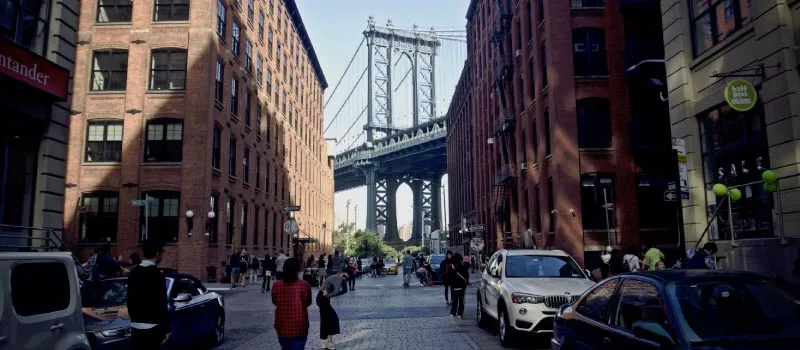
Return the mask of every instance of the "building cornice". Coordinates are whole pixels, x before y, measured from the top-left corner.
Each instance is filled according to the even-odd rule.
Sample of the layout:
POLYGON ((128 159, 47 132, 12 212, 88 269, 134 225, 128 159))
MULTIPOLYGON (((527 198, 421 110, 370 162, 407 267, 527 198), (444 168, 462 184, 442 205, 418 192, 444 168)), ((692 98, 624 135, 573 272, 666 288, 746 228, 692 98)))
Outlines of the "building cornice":
POLYGON ((286 7, 291 19, 306 50, 312 63, 313 68, 319 82, 323 90, 327 88, 328 84, 325 77, 310 38, 304 25, 302 18, 300 14, 295 0, 285 0, 286 7))

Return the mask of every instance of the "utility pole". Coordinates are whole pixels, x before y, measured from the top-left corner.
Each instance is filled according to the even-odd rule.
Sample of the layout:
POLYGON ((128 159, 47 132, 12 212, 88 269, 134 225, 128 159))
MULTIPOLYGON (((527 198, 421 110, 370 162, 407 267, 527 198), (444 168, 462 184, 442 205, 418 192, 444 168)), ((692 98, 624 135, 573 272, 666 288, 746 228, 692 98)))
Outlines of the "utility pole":
POLYGON ((357 229, 357 215, 358 211, 357 210, 358 206, 356 203, 354 206, 354 229, 357 229))
POLYGON ((351 201, 349 198, 346 203, 346 227, 350 228, 349 227, 349 209, 351 202, 351 201))

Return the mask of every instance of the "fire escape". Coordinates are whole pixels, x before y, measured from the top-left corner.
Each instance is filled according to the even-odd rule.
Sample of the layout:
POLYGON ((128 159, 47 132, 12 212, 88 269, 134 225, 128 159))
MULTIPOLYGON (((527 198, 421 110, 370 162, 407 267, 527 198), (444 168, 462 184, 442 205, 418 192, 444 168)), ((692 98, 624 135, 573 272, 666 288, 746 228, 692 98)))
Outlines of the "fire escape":
POLYGON ((495 183, 493 199, 493 213, 497 219, 502 220, 507 216, 509 209, 509 192, 515 183, 516 177, 515 165, 511 160, 509 148, 515 146, 510 144, 510 136, 514 129, 515 120, 507 89, 513 73, 513 66, 511 48, 505 43, 510 41, 510 32, 512 16, 510 0, 497 0, 498 14, 492 29, 491 41, 496 45, 499 53, 500 65, 496 71, 493 86, 496 92, 495 97, 499 104, 500 112, 498 119, 494 121, 494 135, 500 149, 502 162, 499 169, 495 175, 495 183))

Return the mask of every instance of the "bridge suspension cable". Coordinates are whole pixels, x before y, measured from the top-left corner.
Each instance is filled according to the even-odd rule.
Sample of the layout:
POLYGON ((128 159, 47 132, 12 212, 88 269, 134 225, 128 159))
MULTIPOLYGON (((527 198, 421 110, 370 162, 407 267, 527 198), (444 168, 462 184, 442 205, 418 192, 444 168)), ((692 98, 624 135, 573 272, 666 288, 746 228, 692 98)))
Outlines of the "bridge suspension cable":
POLYGON ((366 131, 362 130, 362 132, 353 139, 353 140, 347 148, 346 150, 351 150, 354 145, 360 138, 364 133, 366 131))
POLYGON ((367 110, 367 106, 365 106, 359 115, 355 119, 354 121, 340 138, 338 142, 335 144, 338 145, 345 138, 356 124, 357 123, 361 120, 361 118, 367 110))
POLYGON ((353 93, 355 91, 359 84, 363 79, 368 69, 368 67, 366 67, 362 72, 358 80, 350 91, 347 97, 340 107, 337 112, 332 118, 327 127, 324 129, 323 133, 324 135, 333 124, 345 106, 346 102, 349 101, 349 100, 353 93))
POLYGON ((327 99, 323 107, 323 110, 331 100, 350 68, 352 64, 358 55, 364 43, 365 43, 366 37, 364 37, 355 51, 348 64, 345 70, 340 77, 333 90, 327 99))

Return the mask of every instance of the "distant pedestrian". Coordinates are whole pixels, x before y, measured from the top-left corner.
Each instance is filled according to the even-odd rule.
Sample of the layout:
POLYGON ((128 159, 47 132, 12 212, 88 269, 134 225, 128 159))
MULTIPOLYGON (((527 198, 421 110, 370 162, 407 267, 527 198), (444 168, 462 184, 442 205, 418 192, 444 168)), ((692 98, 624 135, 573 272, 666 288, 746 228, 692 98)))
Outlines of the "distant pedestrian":
POLYGON ((407 250, 405 255, 402 260, 403 272, 403 281, 404 279, 403 287, 409 287, 411 276, 414 272, 415 262, 410 250, 407 250))
POLYGON ((285 262, 288 258, 285 254, 285 250, 281 249, 275 261, 276 267, 276 280, 282 280, 283 278, 284 270, 284 266, 285 262))
POLYGON ((239 263, 241 260, 241 256, 240 251, 236 250, 232 254, 229 261, 229 265, 231 269, 231 287, 236 289, 238 280, 240 273, 239 263))
POLYGON ((474 255, 472 255, 470 256, 470 260, 471 272, 473 273, 475 272, 475 268, 477 264, 477 262, 474 255))
POLYGON ((715 269, 715 261, 714 257, 718 250, 717 245, 713 242, 706 242, 702 249, 696 252, 689 260, 687 264, 687 269, 715 269))
POLYGON ((627 266, 627 271, 632 272, 638 272, 641 268, 641 262, 638 255, 639 251, 635 246, 632 246, 627 249, 627 253, 623 257, 623 263, 626 268, 627 266))
POLYGON ((107 243, 100 248, 99 256, 97 256, 96 261, 91 271, 93 281, 97 282, 107 278, 117 277, 117 275, 123 272, 122 267, 118 261, 114 260, 110 254, 111 250, 111 245, 107 243))
POLYGON ((466 288, 469 281, 469 274, 466 266, 462 263, 463 259, 459 253, 456 253, 453 257, 453 269, 448 276, 449 284, 452 289, 452 302, 450 314, 453 317, 457 316, 463 319, 464 305, 464 300, 466 288))
POLYGON ((246 252, 246 249, 242 249, 241 258, 239 262, 239 268, 240 272, 239 285, 242 287, 246 287, 246 281, 249 264, 248 256, 246 252))
POLYGON ((320 311, 320 339, 323 339, 323 349, 335 349, 333 336, 340 334, 340 327, 338 315, 331 305, 330 299, 347 292, 343 287, 350 276, 347 272, 341 272, 326 278, 317 295, 316 300, 317 305, 320 311))
POLYGON ((348 268, 349 276, 352 276, 348 280, 350 290, 355 291, 355 284, 357 268, 356 260, 353 256, 349 260, 348 268))
POLYGON ((340 254, 339 250, 334 250, 334 256, 329 258, 327 266, 327 271, 328 275, 333 275, 342 272, 342 266, 344 263, 340 254))
POLYGON ((650 247, 649 249, 645 250, 644 257, 644 263, 646 270, 655 270, 655 266, 658 261, 664 261, 665 256, 658 248, 654 247, 650 247))
POLYGON ((258 271, 261 265, 259 259, 253 254, 251 258, 251 260, 249 268, 249 273, 248 284, 257 284, 257 281, 258 271))
POLYGON ((610 266, 611 258, 611 247, 607 247, 605 251, 601 253, 601 263, 598 267, 591 271, 592 279, 596 282, 603 280, 611 276, 611 270, 610 266))
POLYGON ((452 252, 447 251, 445 258, 440 263, 439 268, 439 272, 444 287, 444 291, 445 299, 447 305, 451 305, 449 296, 449 292, 451 288, 450 283, 450 276, 452 272, 455 263, 452 252))
POLYGON ((321 286, 324 281, 326 277, 326 262, 325 260, 326 256, 324 252, 323 254, 321 254, 317 263, 317 280, 318 278, 317 286, 321 286))
POLYGON ((132 349, 137 350, 145 350, 164 349, 168 348, 170 337, 170 331, 168 319, 168 304, 165 278, 158 266, 163 256, 163 244, 153 241, 145 241, 142 248, 145 259, 138 266, 134 267, 128 278, 127 297, 127 306, 131 325, 132 349))
POLYGON ((306 261, 305 268, 313 268, 313 267, 315 263, 315 258, 313 254, 311 254, 306 261))
POLYGON ((309 327, 308 308, 311 304, 311 289, 308 283, 298 278, 300 268, 299 261, 294 258, 288 258, 284 263, 283 268, 284 272, 282 280, 276 281, 272 294, 272 303, 276 305, 274 327, 278 336, 280 345, 282 350, 301 350, 305 348, 309 327))
POLYGON ((468 256, 463 256, 462 259, 462 265, 469 269, 470 263, 470 257, 468 256))
POLYGON ((266 291, 270 291, 271 287, 270 284, 273 276, 275 272, 275 263, 272 257, 267 253, 262 264, 262 275, 263 279, 262 284, 262 294, 266 291))

